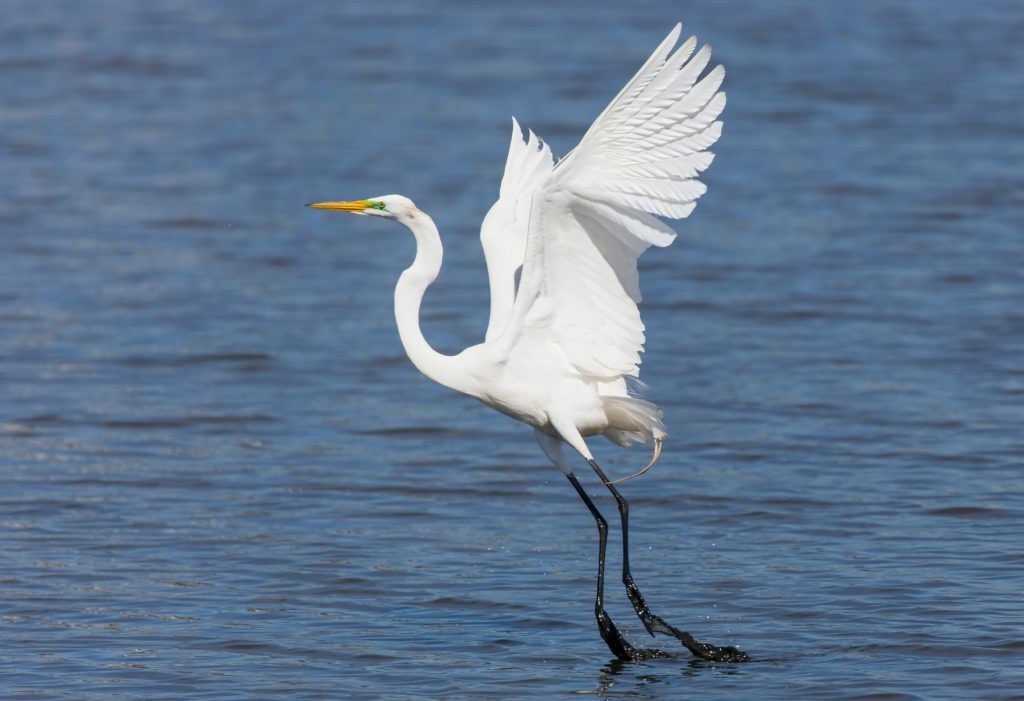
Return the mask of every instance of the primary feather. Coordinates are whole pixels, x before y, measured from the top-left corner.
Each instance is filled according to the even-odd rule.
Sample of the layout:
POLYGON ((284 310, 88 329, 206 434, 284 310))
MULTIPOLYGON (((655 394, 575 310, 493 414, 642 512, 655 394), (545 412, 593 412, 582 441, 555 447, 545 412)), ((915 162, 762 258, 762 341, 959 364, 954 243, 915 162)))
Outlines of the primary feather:
POLYGON ((513 118, 512 136, 498 199, 486 215, 481 228, 481 238, 488 270, 491 299, 490 319, 485 338, 487 342, 500 335, 511 311, 514 299, 518 272, 524 260, 528 228, 529 209, 533 192, 547 179, 555 164, 550 148, 531 131, 525 141, 518 122, 513 118))

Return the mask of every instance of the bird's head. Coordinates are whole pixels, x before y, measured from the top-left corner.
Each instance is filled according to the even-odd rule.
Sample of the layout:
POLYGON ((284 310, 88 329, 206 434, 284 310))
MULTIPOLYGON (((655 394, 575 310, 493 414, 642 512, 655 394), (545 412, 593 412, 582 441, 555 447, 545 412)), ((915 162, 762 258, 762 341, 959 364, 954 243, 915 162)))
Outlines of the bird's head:
POLYGON ((342 211, 363 215, 377 216, 391 219, 402 220, 413 217, 420 211, 411 200, 401 195, 385 195, 368 199, 351 201, 332 201, 313 203, 306 206, 313 208, 342 211))

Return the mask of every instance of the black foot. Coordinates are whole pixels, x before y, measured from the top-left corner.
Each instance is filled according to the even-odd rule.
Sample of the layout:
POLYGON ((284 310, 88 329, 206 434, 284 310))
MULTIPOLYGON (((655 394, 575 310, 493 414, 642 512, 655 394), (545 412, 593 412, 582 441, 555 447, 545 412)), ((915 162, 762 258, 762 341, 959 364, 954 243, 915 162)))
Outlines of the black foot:
POLYGON ((730 646, 726 646, 722 647, 695 641, 693 645, 685 645, 695 656, 708 660, 724 662, 746 662, 750 660, 749 655, 736 647, 730 646))
POLYGON ((635 658, 636 653, 636 649, 625 640, 611 619, 605 611, 599 609, 596 613, 596 618, 600 634, 610 651, 620 660, 631 660, 635 658))
MULTIPOLYGON (((746 662, 750 660, 749 656, 744 652, 733 646, 722 647, 696 641, 685 632, 680 639, 688 650, 696 657, 703 660, 719 662, 746 662)), ((618 659, 627 662, 636 662, 654 659, 663 659, 672 657, 672 655, 659 649, 653 648, 642 648, 633 646, 620 639, 617 644, 609 644, 609 647, 618 659)))
POLYGON ((670 654, 660 650, 652 648, 633 648, 633 656, 627 661, 636 662, 645 661, 651 659, 658 659, 671 658, 670 654))
POLYGON ((627 595, 631 602, 637 615, 649 633, 653 636, 658 633, 674 637, 680 641, 695 657, 712 661, 741 662, 749 661, 749 655, 735 647, 729 646, 721 647, 697 641, 692 635, 673 626, 660 617, 650 611, 642 595, 627 571, 623 580, 626 587, 627 595))
MULTIPOLYGON (((732 646, 721 647, 697 641, 693 636, 672 626, 659 617, 648 612, 649 618, 644 621, 651 633, 658 632, 675 637, 696 657, 710 661, 729 662, 744 662, 749 660, 749 656, 744 652, 732 646)), ((601 610, 597 616, 599 630, 603 639, 611 651, 618 659, 632 662, 671 657, 668 653, 654 648, 645 648, 635 647, 626 641, 608 615, 601 610)))
POLYGON ((707 660, 725 662, 746 662, 750 659, 748 654, 731 645, 722 647, 697 641, 693 636, 672 626, 659 617, 649 614, 655 620, 650 628, 676 638, 696 657, 707 660))
POLYGON ((606 612, 602 611, 597 611, 597 621, 600 634, 610 651, 621 661, 632 662, 658 658, 666 658, 671 656, 660 650, 635 647, 626 641, 606 612))

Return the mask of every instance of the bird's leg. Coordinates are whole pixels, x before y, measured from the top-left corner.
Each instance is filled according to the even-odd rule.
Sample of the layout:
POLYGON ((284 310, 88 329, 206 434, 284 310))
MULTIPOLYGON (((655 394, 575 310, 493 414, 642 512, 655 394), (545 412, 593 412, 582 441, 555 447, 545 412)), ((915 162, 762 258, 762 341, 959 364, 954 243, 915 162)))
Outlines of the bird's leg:
POLYGON ((595 604, 595 612, 600 634, 612 653, 621 660, 637 660, 661 655, 658 651, 651 651, 634 648, 621 635, 604 608, 604 577, 608 528, 607 522, 592 501, 573 473, 569 472, 567 477, 594 517, 599 531, 599 550, 597 584, 595 604))
MULTIPOLYGON (((616 500, 621 521, 623 553, 622 558, 623 565, 622 578, 629 598, 637 615, 650 634, 660 633, 677 638, 693 655, 705 659, 717 661, 747 661, 749 658, 747 654, 732 646, 721 647, 697 641, 692 635, 669 624, 660 617, 651 612, 632 577, 629 564, 628 527, 629 505, 595 461, 591 458, 588 462, 616 500)), ((591 507, 591 512, 597 512, 574 480, 574 484, 591 507)), ((601 566, 603 570, 603 540, 602 549, 601 566)))

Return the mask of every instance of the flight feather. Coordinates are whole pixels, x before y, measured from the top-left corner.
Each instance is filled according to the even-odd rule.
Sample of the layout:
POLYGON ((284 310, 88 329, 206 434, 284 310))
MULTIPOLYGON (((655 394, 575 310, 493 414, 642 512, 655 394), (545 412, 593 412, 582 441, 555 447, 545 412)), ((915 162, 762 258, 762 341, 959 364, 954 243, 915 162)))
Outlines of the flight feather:
POLYGON ((637 375, 644 342, 644 327, 636 304, 641 300, 636 262, 649 246, 668 246, 677 234, 658 217, 674 219, 688 217, 707 188, 698 178, 714 157, 708 150, 721 133, 720 115, 725 105, 725 94, 719 91, 725 73, 720 66, 707 70, 711 52, 691 38, 679 44, 680 28, 678 24, 585 134, 578 146, 555 165, 549 149, 531 131, 525 138, 516 122, 498 201, 490 211, 481 232, 491 278, 492 304, 487 340, 502 343, 510 353, 533 342, 555 342, 579 374, 604 379, 637 375))

